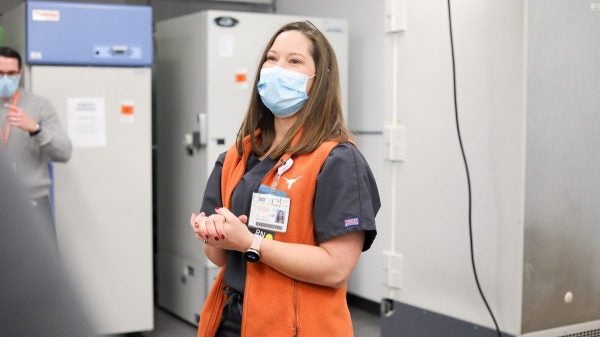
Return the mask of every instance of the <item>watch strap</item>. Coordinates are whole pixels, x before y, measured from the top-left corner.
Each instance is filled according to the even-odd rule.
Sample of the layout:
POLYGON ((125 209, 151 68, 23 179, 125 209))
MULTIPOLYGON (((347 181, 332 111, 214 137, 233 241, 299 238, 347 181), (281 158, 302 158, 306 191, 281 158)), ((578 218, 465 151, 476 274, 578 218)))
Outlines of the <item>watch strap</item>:
POLYGON ((260 252, 260 248, 263 240, 263 236, 259 234, 254 234, 254 235, 250 248, 258 252, 260 252))
POLYGON ((263 238, 262 236, 258 234, 254 234, 254 236, 250 247, 244 252, 244 256, 248 262, 252 262, 254 263, 259 261, 261 257, 260 250, 260 248, 263 238))

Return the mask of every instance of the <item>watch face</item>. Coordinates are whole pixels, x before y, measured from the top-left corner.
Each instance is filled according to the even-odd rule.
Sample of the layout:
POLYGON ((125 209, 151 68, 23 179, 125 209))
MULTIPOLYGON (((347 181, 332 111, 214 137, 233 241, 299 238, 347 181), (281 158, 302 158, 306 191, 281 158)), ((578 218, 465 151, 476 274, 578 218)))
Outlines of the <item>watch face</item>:
POLYGON ((244 256, 248 262, 255 262, 259 261, 260 257, 260 255, 257 251, 253 250, 249 250, 245 252, 244 251, 244 256))

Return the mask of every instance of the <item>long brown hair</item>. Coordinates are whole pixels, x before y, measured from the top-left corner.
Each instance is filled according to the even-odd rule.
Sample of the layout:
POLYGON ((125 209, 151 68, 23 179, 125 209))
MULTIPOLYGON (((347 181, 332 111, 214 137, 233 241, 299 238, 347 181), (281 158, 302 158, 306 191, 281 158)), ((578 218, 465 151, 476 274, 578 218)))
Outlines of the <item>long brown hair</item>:
POLYGON ((279 29, 270 39, 263 53, 257 70, 249 106, 242 124, 238 132, 236 141, 237 151, 241 156, 243 148, 242 144, 244 137, 250 136, 253 150, 257 155, 261 156, 268 152, 275 138, 274 117, 270 111, 262 102, 257 90, 257 85, 263 63, 267 60, 267 55, 276 38, 283 32, 292 30, 300 32, 306 36, 311 42, 310 52, 315 64, 315 76, 308 100, 302 109, 298 112, 296 121, 284 137, 281 143, 270 153, 269 157, 275 159, 287 152, 294 154, 310 153, 325 141, 330 140, 341 142, 349 141, 350 133, 345 126, 342 112, 339 75, 338 66, 334 50, 323 34, 309 21, 288 23, 279 29), (292 139, 302 128, 302 133, 297 143, 292 147, 292 139), (253 137, 258 129, 262 130, 258 137, 253 137))

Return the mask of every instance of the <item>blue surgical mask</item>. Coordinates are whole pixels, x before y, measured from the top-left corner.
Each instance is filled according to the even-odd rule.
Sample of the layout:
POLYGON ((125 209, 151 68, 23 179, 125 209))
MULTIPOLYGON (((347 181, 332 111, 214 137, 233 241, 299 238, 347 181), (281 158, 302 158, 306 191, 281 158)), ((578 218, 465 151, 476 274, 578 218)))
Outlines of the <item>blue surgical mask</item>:
POLYGON ((276 66, 272 67, 261 69, 259 81, 257 86, 258 92, 264 105, 277 117, 287 117, 291 116, 300 110, 304 105, 308 98, 306 91, 307 81, 314 76, 310 77, 308 75, 276 66))
POLYGON ((20 79, 20 74, 18 75, 6 75, 0 76, 0 97, 4 98, 8 98, 12 97, 18 88, 20 79))

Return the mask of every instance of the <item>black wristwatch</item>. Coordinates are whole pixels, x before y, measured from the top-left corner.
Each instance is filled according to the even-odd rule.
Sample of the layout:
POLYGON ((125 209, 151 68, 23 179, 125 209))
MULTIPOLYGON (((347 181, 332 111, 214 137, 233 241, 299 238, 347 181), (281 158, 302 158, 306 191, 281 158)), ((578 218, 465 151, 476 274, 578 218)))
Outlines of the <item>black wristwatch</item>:
POLYGON ((35 136, 40 133, 41 129, 41 127, 39 123, 36 123, 36 130, 32 132, 28 133, 31 135, 29 136, 35 136))
POLYGON ((264 237, 259 234, 255 234, 250 247, 243 254, 245 258, 248 262, 258 262, 260 259, 260 248, 263 238, 264 237))

